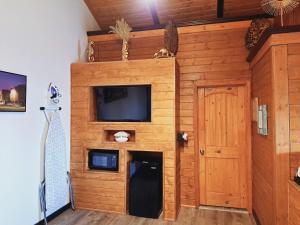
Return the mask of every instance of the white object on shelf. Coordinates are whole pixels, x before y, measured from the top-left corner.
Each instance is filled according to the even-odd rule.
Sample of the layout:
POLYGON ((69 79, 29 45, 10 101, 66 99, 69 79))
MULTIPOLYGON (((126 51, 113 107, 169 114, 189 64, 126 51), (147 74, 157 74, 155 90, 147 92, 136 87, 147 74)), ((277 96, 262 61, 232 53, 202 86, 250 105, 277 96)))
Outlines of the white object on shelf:
POLYGON ((128 141, 130 136, 130 134, 124 131, 119 131, 121 132, 116 132, 118 133, 114 134, 115 140, 116 142, 123 143, 128 141))

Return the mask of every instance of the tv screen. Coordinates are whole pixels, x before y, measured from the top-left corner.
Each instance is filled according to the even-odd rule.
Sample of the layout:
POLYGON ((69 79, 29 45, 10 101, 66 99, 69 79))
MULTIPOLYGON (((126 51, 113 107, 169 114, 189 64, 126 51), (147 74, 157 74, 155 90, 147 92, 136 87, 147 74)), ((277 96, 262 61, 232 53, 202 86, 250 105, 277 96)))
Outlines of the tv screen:
POLYGON ((97 121, 124 122, 151 122, 151 85, 137 85, 133 86, 112 86, 94 87, 94 91, 96 100, 96 115, 97 121))

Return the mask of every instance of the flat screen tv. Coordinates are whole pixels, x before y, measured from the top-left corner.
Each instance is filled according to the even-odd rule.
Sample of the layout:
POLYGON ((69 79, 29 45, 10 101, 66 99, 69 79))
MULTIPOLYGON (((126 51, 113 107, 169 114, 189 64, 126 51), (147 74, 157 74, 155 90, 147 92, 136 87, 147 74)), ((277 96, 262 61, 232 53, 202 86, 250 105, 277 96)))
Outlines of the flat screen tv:
POLYGON ((95 100, 96 104, 96 117, 97 121, 122 122, 151 122, 151 85, 136 85, 132 86, 106 86, 94 87, 95 100))

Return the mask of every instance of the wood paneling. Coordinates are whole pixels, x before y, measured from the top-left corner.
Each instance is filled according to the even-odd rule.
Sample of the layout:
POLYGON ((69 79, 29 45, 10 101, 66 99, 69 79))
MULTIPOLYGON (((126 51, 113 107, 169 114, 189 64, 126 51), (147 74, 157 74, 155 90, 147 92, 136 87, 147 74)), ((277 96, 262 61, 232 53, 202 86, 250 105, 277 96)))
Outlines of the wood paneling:
POLYGON ((273 157, 275 145, 274 140, 273 104, 272 93, 272 75, 271 52, 269 51, 252 69, 252 98, 258 98, 259 104, 268 104, 268 129, 269 135, 265 137, 257 134, 257 122, 252 122, 252 140, 253 182, 253 208, 256 213, 259 220, 262 225, 275 225, 275 220, 273 214, 274 203, 273 194, 273 184, 274 176, 273 172, 274 168, 274 159, 273 157))
MULTIPOLYGON (((125 18, 129 24, 134 27, 142 27, 152 25, 155 23, 151 15, 151 9, 150 5, 154 4, 160 23, 165 24, 168 20, 172 19, 176 22, 182 22, 196 20, 202 20, 217 19, 217 0, 116 0, 112 1, 106 0, 102 1, 94 0, 85 0, 85 2, 96 19, 99 25, 102 29, 107 30, 110 25, 115 25, 115 19, 125 18)), ((260 6, 260 0, 253 0, 249 1, 245 0, 224 0, 224 18, 232 18, 262 14, 263 12, 260 6)))
POLYGON ((127 183, 128 177, 127 173, 128 151, 154 151, 163 152, 164 176, 164 218, 168 220, 175 220, 180 207, 179 150, 176 143, 176 131, 178 131, 178 112, 179 106, 176 106, 176 101, 180 95, 176 91, 176 79, 176 61, 174 57, 168 59, 156 59, 140 60, 124 62, 112 62, 77 64, 72 64, 72 99, 71 134, 71 172, 73 177, 73 181, 76 203, 79 208, 110 212, 127 213, 127 183), (93 111, 91 87, 95 86, 116 85, 132 85, 135 84, 151 84, 152 90, 152 119, 151 123, 126 123, 96 122, 91 115, 93 111), (89 170, 87 164, 87 157, 88 149, 115 149, 119 150, 120 159, 119 172, 115 173, 111 172, 95 171, 89 170), (126 143, 116 143, 106 138, 107 132, 113 130, 128 130, 135 133, 135 137, 133 141, 126 143))
POLYGON ((288 62, 289 84, 289 95, 290 117, 290 139, 291 145, 290 166, 290 175, 292 180, 295 175, 298 167, 300 167, 300 99, 299 95, 300 89, 300 43, 298 44, 289 44, 288 47, 288 59, 287 57, 288 62))
POLYGON ((252 75, 252 98, 258 98, 259 105, 263 104, 267 104, 268 108, 268 130, 269 134, 266 136, 257 135, 257 123, 253 121, 253 141, 253 197, 254 209, 262 225, 283 225, 287 224, 288 212, 288 191, 289 171, 290 139, 290 127, 293 127, 290 118, 290 108, 289 104, 291 92, 291 85, 289 88, 289 72, 291 68, 288 61, 288 51, 297 51, 294 49, 288 50, 288 43, 297 40, 289 37, 294 37, 298 35, 297 33, 293 34, 286 34, 272 35, 262 48, 251 63, 252 75))
MULTIPOLYGON (((195 176, 197 155, 195 155, 194 136, 194 123, 193 119, 194 99, 193 81, 200 80, 241 79, 250 77, 249 65, 246 60, 248 52, 244 45, 244 38, 250 21, 245 22, 217 24, 210 25, 179 28, 179 51, 177 55, 177 60, 180 66, 180 107, 180 131, 186 131, 189 135, 189 142, 180 148, 181 201, 181 205, 194 206, 198 204, 196 187, 197 179, 195 176)), ((132 36, 136 38, 131 39, 130 44, 129 55, 130 59, 152 58, 155 51, 163 47, 163 32, 155 31, 146 31, 144 32, 133 32, 132 36), (149 32, 149 37, 145 37, 149 32)), ((121 60, 120 56, 121 46, 119 42, 110 42, 116 37, 109 35, 88 37, 97 42, 95 52, 105 52, 95 57, 97 61, 121 60)))
MULTIPOLYGON (((284 26, 293 25, 299 25, 300 23, 300 7, 297 7, 293 12, 288 14, 284 16, 284 26)), ((277 17, 275 20, 276 25, 281 26, 281 22, 280 17, 277 17)))
POLYGON ((150 25, 154 24, 151 16, 151 12, 149 6, 146 1, 136 0, 100 0, 102 1, 96 0, 85 0, 86 3, 99 25, 103 29, 108 29, 109 26, 114 26, 117 19, 123 18, 132 26, 137 27, 150 25))
MULTIPOLYGON (((290 120, 290 172, 291 180, 295 176, 297 169, 300 165, 300 129, 299 125, 300 121, 300 100, 299 96, 300 84, 300 68, 299 64, 300 56, 300 44, 288 44, 288 55, 287 59, 288 63, 289 93, 290 120)), ((289 225, 295 225, 300 223, 299 210, 299 203, 300 191, 299 186, 292 182, 290 182, 289 187, 289 225)))
POLYGON ((264 12, 261 7, 260 2, 261 4, 261 0, 250 0, 252 1, 244 0, 224 0, 224 15, 226 18, 231 17, 237 17, 250 15, 254 15, 263 14, 264 12))
POLYGON ((300 188, 297 184, 293 182, 289 182, 289 225, 296 225, 300 224, 300 188))
POLYGON ((289 88, 288 84, 288 80, 287 49, 287 45, 282 46, 273 46, 271 50, 272 52, 272 79, 273 89, 274 111, 274 123, 275 145, 275 162, 274 174, 275 178, 274 183, 274 199, 276 199, 276 204, 273 210, 274 210, 276 217, 276 225, 284 225, 287 223, 288 211, 288 191, 287 184, 289 180, 289 153, 290 149, 289 122, 289 96, 288 92, 289 88))
POLYGON ((162 24, 166 24, 168 20, 173 19, 176 21, 185 21, 201 19, 212 19, 216 18, 217 12, 217 0, 210 1, 212 0, 180 0, 182 1, 174 0, 156 0, 157 4, 157 9, 160 20, 162 24))

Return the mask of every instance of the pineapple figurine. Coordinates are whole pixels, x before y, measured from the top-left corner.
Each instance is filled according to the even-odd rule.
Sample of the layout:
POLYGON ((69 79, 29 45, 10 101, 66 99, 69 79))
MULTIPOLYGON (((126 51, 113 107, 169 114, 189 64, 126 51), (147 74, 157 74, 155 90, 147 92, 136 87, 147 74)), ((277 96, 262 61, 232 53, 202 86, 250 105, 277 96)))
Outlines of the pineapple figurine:
POLYGON ((115 26, 110 26, 111 31, 109 32, 112 33, 113 33, 119 36, 122 40, 123 41, 122 46, 122 60, 127 62, 129 53, 128 52, 129 44, 128 46, 130 36, 130 32, 133 30, 123 18, 121 20, 117 20, 115 26))

